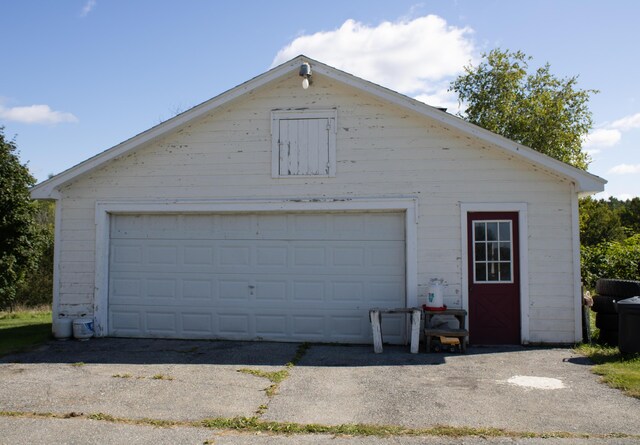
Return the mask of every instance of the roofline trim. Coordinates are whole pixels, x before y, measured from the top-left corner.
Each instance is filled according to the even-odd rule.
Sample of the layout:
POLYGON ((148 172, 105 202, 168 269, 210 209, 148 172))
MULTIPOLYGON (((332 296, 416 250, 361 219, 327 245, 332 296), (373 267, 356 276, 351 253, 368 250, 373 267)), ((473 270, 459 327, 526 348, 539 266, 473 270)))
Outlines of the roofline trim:
POLYGON ((404 107, 498 147, 507 153, 513 154, 549 170, 575 183, 577 193, 588 194, 603 191, 606 180, 590 173, 583 171, 484 129, 438 109, 399 93, 314 60, 302 54, 284 63, 186 111, 92 157, 31 188, 31 196, 36 199, 59 199, 56 192, 62 186, 80 176, 90 172, 140 146, 158 139, 255 89, 261 87, 298 68, 301 62, 311 62, 315 72, 371 94, 396 105, 404 107))

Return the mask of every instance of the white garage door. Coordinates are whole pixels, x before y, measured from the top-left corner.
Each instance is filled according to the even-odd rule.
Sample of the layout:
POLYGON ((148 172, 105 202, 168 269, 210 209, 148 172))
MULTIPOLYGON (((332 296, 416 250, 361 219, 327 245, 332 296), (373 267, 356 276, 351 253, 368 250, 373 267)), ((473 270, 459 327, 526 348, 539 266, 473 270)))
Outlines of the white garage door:
MULTIPOLYGON (((211 338, 366 343, 371 342, 371 330, 367 310, 372 307, 405 307, 405 256, 404 213, 365 213, 301 213, 154 215, 115 215, 111 217, 109 288, 109 334, 113 336, 183 338, 211 338)), ((402 342, 403 322, 400 317, 384 320, 385 341, 402 342)))

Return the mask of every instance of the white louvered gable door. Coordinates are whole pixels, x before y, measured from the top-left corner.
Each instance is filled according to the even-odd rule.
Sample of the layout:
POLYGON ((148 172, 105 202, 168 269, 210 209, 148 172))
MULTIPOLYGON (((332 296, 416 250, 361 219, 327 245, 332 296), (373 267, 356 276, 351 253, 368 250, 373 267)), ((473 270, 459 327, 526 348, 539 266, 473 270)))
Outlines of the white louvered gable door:
POLYGON ((272 136, 273 140, 273 161, 272 172, 274 177, 315 176, 335 176, 336 152, 336 110, 325 111, 303 112, 273 112, 272 136))

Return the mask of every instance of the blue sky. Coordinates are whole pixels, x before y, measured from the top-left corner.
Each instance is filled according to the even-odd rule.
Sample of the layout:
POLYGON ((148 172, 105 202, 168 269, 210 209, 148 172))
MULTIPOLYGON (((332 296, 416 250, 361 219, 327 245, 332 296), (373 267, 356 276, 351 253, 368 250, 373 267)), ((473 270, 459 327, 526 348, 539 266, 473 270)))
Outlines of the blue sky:
POLYGON ((614 196, 624 199, 640 195, 640 58, 638 53, 640 1, 539 0, 530 2, 508 0, 406 1, 343 1, 303 2, 299 1, 109 0, 0 0, 0 13, 3 19, 2 69, 0 73, 0 125, 5 126, 5 137, 15 137, 23 160, 38 180, 62 171, 174 115, 223 92, 300 53, 437 106, 445 106, 456 113, 456 98, 445 90, 468 62, 477 62, 482 53, 497 47, 522 51, 533 57, 534 68, 549 61, 553 73, 559 76, 579 75, 579 88, 601 90, 590 102, 595 127, 585 144, 593 159, 589 171, 610 181, 601 197, 614 196))

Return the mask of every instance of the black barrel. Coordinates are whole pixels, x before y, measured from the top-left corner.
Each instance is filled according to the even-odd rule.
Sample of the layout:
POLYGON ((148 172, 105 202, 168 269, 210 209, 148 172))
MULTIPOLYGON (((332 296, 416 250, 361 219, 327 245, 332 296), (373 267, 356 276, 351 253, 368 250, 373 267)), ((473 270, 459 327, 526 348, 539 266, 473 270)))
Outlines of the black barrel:
POLYGON ((617 302, 618 317, 618 345, 621 353, 635 353, 640 352, 640 295, 617 302))

